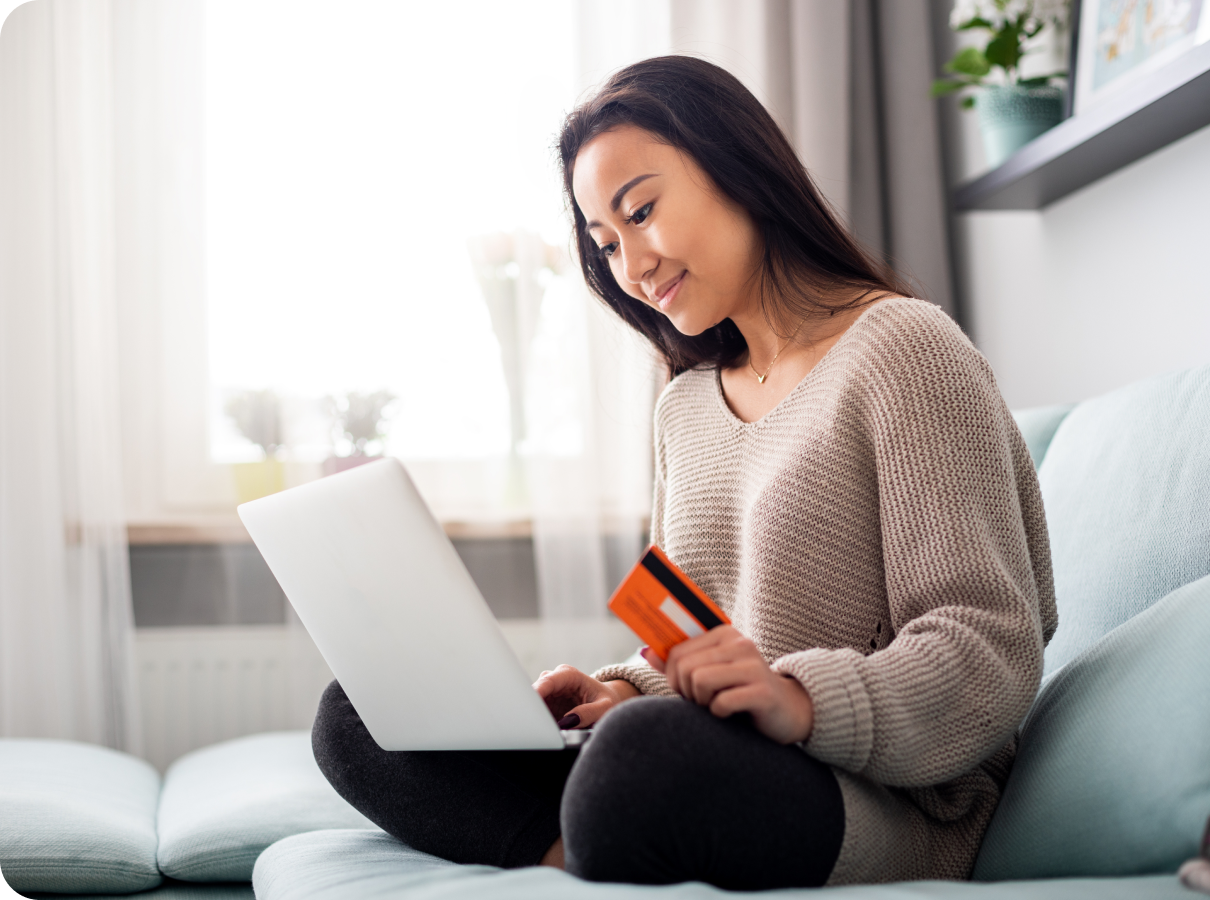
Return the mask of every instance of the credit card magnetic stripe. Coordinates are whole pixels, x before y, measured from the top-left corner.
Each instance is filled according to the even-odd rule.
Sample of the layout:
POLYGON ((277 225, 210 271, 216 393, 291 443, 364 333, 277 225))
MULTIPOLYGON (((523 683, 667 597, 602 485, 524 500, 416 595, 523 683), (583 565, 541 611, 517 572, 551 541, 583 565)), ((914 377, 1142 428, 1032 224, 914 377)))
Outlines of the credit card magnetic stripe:
POLYGON ((724 623, 700 600, 700 598, 670 570, 655 553, 648 551, 642 559, 642 566, 664 586, 675 599, 708 630, 724 623))

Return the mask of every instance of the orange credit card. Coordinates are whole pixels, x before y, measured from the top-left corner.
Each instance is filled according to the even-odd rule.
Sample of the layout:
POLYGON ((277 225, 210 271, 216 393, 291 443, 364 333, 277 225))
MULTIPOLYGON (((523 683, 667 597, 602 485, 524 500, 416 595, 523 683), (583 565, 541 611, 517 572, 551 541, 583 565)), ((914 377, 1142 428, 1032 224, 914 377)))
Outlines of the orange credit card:
POLYGON ((731 623, 725 613, 653 543, 618 588, 608 603, 610 609, 638 635, 662 659, 666 660, 669 650, 677 644, 719 625, 731 623))

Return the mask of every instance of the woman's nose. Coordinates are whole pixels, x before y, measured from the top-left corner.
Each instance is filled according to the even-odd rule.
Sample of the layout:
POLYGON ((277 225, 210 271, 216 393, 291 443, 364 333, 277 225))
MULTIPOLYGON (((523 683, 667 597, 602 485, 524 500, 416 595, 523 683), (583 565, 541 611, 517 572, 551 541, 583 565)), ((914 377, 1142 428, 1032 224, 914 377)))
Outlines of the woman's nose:
POLYGON ((633 241, 620 247, 622 258, 622 273, 627 282, 636 285, 642 282, 647 274, 655 267, 655 257, 650 250, 638 242, 633 241))

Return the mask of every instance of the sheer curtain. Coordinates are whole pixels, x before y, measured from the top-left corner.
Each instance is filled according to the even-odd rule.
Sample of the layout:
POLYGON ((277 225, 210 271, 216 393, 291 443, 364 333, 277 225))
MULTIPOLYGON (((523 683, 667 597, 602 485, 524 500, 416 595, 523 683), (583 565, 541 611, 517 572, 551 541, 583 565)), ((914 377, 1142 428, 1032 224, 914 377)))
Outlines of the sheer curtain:
MULTIPOLYGON (((568 235, 567 276, 546 289, 539 305, 531 306, 537 314, 525 360, 526 433, 525 472, 531 507, 540 614, 556 634, 560 623, 603 621, 609 592, 642 551, 651 500, 651 412, 662 374, 652 351, 589 294, 570 258, 574 249, 568 235)), ((574 89, 580 98, 618 67, 668 51, 668 3, 661 0, 625 0, 607 7, 579 1, 574 7, 575 53, 574 89)), ((592 639, 592 630, 579 630, 580 639, 592 639)), ((533 259, 533 249, 518 260, 533 259)))
POLYGON ((132 647, 133 625, 123 511, 118 399, 118 352, 114 220, 114 8, 104 0, 49 0, 19 7, 5 24, 0 49, 0 366, 0 688, 0 735, 77 738, 139 753, 140 742, 132 647))

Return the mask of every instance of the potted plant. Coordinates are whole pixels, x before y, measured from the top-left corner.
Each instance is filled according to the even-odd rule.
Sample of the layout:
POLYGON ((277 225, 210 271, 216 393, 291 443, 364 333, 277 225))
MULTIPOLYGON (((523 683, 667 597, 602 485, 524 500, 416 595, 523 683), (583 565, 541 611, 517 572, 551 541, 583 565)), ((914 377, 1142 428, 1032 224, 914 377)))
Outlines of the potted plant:
POLYGON ((1070 0, 955 0, 949 25, 957 32, 984 32, 987 41, 962 48, 944 68, 950 76, 934 81, 931 94, 935 97, 973 88, 961 101, 964 109, 977 108, 987 158, 991 167, 999 166, 1010 154, 1063 120, 1063 88, 1054 81, 1066 77, 1065 70, 1028 78, 1021 77, 1021 62, 1046 29, 1063 30, 1067 27, 1070 0))
POLYGON ((352 446, 352 453, 344 456, 333 455, 324 461, 323 468, 324 475, 334 474, 381 457, 381 453, 369 453, 369 445, 380 442, 386 437, 383 426, 387 417, 387 410, 398 398, 386 389, 371 393, 347 392, 342 397, 330 396, 325 399, 324 404, 333 422, 334 431, 352 446))
POLYGON ((280 491, 284 488, 284 466, 276 455, 284 447, 280 397, 271 390, 246 390, 231 395, 225 403, 224 410, 244 437, 261 448, 265 456, 261 462, 237 463, 232 465, 239 502, 244 503, 280 491))

